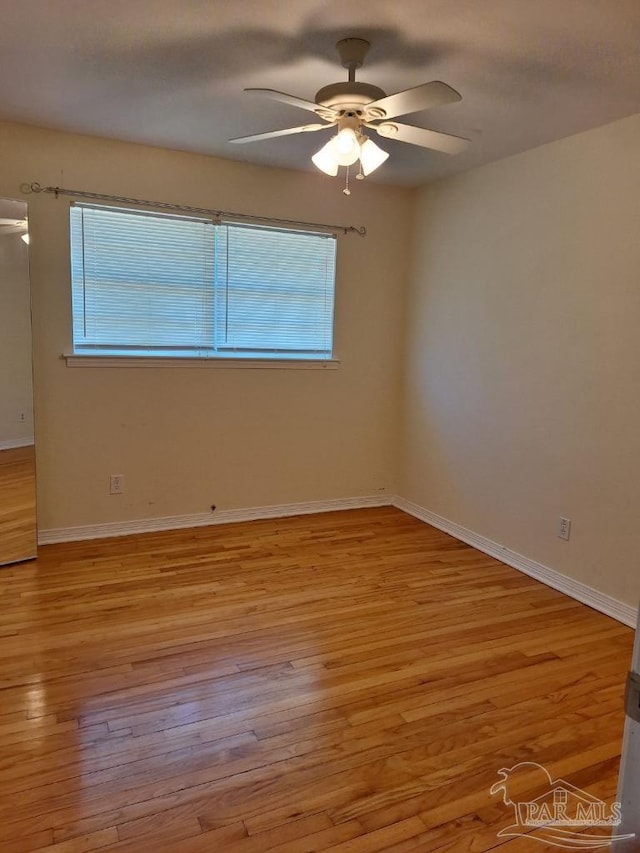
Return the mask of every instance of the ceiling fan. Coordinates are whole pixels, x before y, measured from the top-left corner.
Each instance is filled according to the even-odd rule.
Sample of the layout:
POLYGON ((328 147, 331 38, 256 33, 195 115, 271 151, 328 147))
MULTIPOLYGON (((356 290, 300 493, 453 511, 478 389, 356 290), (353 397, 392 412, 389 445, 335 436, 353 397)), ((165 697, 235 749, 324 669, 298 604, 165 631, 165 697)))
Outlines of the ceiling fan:
POLYGON ((27 218, 20 219, 0 218, 0 236, 18 233, 20 234, 23 241, 28 244, 29 243, 28 222, 27 218))
POLYGON ((348 69, 348 80, 323 87, 316 93, 314 102, 271 89, 249 88, 244 91, 269 98, 313 112, 324 124, 316 123, 230 139, 231 143, 247 143, 293 134, 337 128, 338 133, 311 158, 314 164, 327 175, 336 176, 340 166, 350 166, 360 160, 359 171, 356 177, 362 179, 385 162, 389 154, 374 143, 366 134, 366 130, 372 130, 385 139, 395 140, 450 154, 460 153, 468 146, 470 140, 390 120, 397 117, 461 100, 461 95, 445 83, 437 80, 389 96, 377 86, 355 80, 355 70, 361 67, 370 46, 369 42, 360 38, 347 38, 338 42, 336 47, 343 66, 348 69))

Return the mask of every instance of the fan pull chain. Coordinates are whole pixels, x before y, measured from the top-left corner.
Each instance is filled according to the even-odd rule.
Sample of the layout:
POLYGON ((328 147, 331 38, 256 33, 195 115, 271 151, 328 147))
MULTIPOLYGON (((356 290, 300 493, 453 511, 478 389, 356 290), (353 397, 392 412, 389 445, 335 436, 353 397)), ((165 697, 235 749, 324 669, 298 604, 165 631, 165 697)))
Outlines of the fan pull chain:
POLYGON ((349 172, 350 168, 348 165, 346 168, 346 173, 345 188, 343 189, 343 193, 347 196, 351 195, 351 191, 349 187, 349 172))

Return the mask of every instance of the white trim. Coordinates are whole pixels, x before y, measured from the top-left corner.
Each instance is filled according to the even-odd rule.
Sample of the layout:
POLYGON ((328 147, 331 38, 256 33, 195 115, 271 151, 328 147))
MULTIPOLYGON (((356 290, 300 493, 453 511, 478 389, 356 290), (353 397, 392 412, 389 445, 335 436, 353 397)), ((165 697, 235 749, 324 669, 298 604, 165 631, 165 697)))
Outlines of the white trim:
POLYGON ((202 357, 148 356, 114 355, 64 354, 60 357, 65 360, 67 367, 78 368, 92 367, 145 368, 228 368, 263 369, 337 369, 340 365, 339 359, 262 358, 243 358, 221 357, 216 358, 202 357))
POLYGON ((0 450, 14 449, 34 445, 35 441, 33 435, 22 438, 0 441, 0 450))
POLYGON ((635 627, 637 619, 637 608, 619 601, 583 583, 533 560, 403 498, 395 496, 392 501, 393 506, 447 533, 481 551, 563 593, 631 627, 635 627))
POLYGON ((399 496, 381 494, 367 496, 218 511, 214 513, 203 513, 43 530, 39 530, 38 545, 95 539, 169 530, 343 510, 385 506, 391 505, 520 571, 565 594, 631 627, 636 627, 637 610, 632 606, 619 601, 585 584, 533 560, 399 496))
POLYGON ((38 541, 40 545, 53 543, 86 540, 168 530, 291 516, 352 509, 387 506, 392 503, 391 496, 384 494, 359 497, 296 503, 211 512, 177 516, 145 519, 43 530, 39 530, 38 541))

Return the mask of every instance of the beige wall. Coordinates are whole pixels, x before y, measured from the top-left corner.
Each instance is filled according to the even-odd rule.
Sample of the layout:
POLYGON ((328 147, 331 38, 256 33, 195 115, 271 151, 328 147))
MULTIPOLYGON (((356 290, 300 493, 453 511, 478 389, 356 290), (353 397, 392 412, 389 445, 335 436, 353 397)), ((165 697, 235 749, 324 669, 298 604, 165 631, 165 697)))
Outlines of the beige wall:
POLYGON ((20 183, 31 182, 270 216, 367 226, 368 237, 340 236, 338 246, 335 349, 342 363, 338 370, 266 370, 205 368, 70 368, 59 358, 71 345, 68 233, 68 200, 42 195, 29 195, 34 326, 39 525, 41 529, 206 512, 212 502, 222 509, 374 494, 393 489, 399 400, 400 300, 404 285, 410 217, 409 190, 358 183, 349 199, 342 194, 339 183, 320 175, 257 167, 212 158, 13 125, 0 125, 0 195, 20 198, 20 183), (120 497, 107 494, 109 473, 124 473, 126 490, 120 497))
POLYGON ((33 435, 32 377, 30 315, 28 250, 19 233, 0 233, 0 448, 31 442, 33 435))
POLYGON ((635 604, 640 596, 638 521, 640 497, 640 116, 636 116, 443 181, 421 191, 416 210, 415 266, 408 300, 403 453, 400 494, 421 506, 628 603, 635 604), (573 520, 571 540, 563 543, 555 534, 560 514, 573 520))

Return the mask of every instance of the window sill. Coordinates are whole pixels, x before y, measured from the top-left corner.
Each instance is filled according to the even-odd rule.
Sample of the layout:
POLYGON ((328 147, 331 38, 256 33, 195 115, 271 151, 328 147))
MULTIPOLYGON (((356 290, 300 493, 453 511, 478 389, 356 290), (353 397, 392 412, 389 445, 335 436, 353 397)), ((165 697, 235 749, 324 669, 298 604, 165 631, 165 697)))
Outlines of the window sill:
POLYGON ((200 368, 289 369, 337 369, 341 362, 337 359, 303 359, 239 358, 178 357, 115 355, 94 355, 64 354, 60 357, 65 360, 67 367, 80 368, 88 367, 145 368, 200 368))

